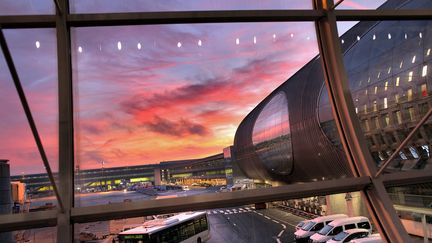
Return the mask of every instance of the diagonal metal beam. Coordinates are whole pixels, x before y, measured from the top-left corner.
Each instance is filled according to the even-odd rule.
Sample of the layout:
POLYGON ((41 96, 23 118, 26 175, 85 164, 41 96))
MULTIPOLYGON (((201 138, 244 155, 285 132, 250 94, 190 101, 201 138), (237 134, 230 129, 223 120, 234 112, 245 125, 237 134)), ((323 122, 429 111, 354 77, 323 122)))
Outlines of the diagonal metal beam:
POLYGON ((2 29, 0 27, 0 44, 12 78, 18 94, 26 116, 39 152, 44 165, 58 202, 61 210, 64 211, 63 203, 60 197, 53 175, 40 137, 35 123, 28 103, 23 89, 16 69, 10 52, 2 29))
POLYGON ((416 133, 421 126, 425 123, 432 114, 432 108, 431 108, 411 131, 408 136, 404 139, 398 147, 387 160, 386 163, 385 161, 375 175, 375 177, 381 176, 380 175, 389 164, 398 154, 406 145, 412 138, 416 133))

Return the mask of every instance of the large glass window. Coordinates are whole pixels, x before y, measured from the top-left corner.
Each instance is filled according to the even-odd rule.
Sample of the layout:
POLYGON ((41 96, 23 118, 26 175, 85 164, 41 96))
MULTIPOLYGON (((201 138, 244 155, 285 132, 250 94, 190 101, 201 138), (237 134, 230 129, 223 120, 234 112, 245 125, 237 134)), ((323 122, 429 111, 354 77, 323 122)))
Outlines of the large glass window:
MULTIPOLYGON (((52 185, 49 180, 31 129, 4 57, 2 52, 0 58, 0 117, 0 134, 4 137, 0 141, 0 158, 8 161, 7 165, 2 165, 2 193, 11 192, 10 197, 6 195, 1 197, 2 204, 7 204, 10 209, 5 212, 14 213, 19 213, 53 209, 57 203, 53 196, 52 185), (3 185, 6 175, 10 175, 11 186, 8 188, 3 185)), ((18 29, 14 30, 3 30, 22 87, 51 168, 54 172, 58 171, 58 136, 57 59, 55 33, 55 29, 18 29)))
MULTIPOLYGON (((165 188, 184 189, 179 195, 191 195, 216 191, 220 188, 207 188, 211 186, 234 186, 236 179, 227 181, 227 172, 232 167, 221 155, 224 149, 233 144, 234 134, 240 121, 263 99, 314 56, 318 52, 312 23, 274 23, 244 24, 161 25, 110 27, 72 28, 73 72, 75 92, 76 177, 75 189, 83 200, 76 200, 77 205, 88 205, 85 201, 91 199, 85 193, 98 192, 101 198, 98 204, 127 199, 152 199, 161 193, 166 194, 165 188), (306 48, 298 50, 299 43, 306 48), (99 193, 114 190, 111 194, 99 193)), ((282 119, 278 121, 284 133, 289 128, 286 101, 282 119)), ((282 165, 284 175, 288 173, 291 166, 282 165)), ((264 156, 281 156, 273 151, 264 156)), ((270 112, 280 112, 273 108, 267 114, 277 117, 270 112)), ((282 158, 290 162, 285 153, 282 158)))
POLYGON ((272 97, 270 101, 266 104, 260 113, 256 121, 253 129, 252 140, 258 155, 268 169, 276 173, 284 175, 291 173, 293 164, 292 161, 292 149, 289 123, 288 102, 285 93, 281 92, 272 97))
POLYGON ((55 8, 54 1, 50 0, 2 0, 0 3, 0 15, 20 15, 41 14, 55 14, 55 8))

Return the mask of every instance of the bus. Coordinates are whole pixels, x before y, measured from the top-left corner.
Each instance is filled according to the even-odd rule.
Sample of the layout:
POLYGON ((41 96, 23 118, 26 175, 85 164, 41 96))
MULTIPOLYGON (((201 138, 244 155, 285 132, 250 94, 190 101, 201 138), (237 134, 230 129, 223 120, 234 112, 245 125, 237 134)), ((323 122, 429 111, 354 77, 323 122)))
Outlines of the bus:
POLYGON ((163 219, 156 219, 145 222, 143 225, 123 232, 119 233, 118 237, 119 243, 201 243, 206 241, 210 238, 209 224, 206 212, 188 212, 186 213, 182 213, 163 219))

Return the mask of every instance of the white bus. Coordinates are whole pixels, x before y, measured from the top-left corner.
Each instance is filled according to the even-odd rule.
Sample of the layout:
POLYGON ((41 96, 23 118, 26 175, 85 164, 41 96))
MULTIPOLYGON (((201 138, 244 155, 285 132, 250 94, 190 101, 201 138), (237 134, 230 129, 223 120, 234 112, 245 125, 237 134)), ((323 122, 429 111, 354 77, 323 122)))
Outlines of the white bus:
POLYGON ((189 212, 187 213, 181 213, 171 217, 163 219, 157 219, 145 222, 143 225, 123 232, 119 233, 118 237, 120 243, 201 243, 206 241, 210 238, 209 231, 209 225, 206 212, 189 212))

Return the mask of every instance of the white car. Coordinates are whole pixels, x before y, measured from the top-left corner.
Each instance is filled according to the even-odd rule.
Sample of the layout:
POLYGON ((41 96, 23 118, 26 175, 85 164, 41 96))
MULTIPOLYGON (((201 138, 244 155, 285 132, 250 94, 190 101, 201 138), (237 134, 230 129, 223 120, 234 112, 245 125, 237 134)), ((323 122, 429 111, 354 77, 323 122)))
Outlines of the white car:
POLYGON ((378 234, 374 234, 370 236, 365 238, 355 239, 350 241, 350 243, 383 243, 383 241, 380 235, 378 234))
POLYGON ((369 230, 365 229, 350 229, 339 233, 331 239, 326 242, 329 243, 342 243, 349 242, 354 239, 364 238, 369 236, 370 234, 369 230))

